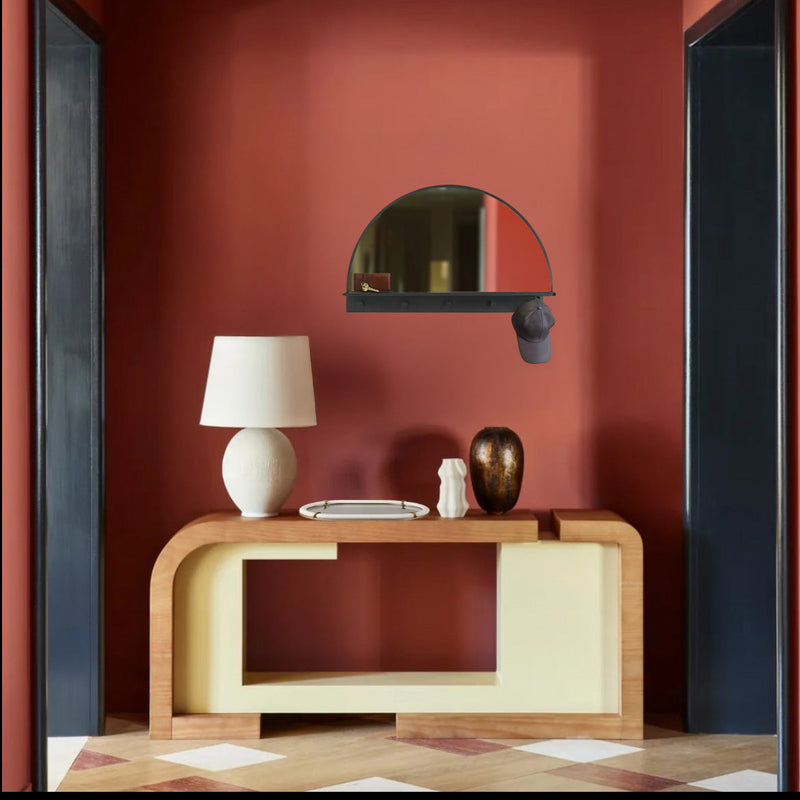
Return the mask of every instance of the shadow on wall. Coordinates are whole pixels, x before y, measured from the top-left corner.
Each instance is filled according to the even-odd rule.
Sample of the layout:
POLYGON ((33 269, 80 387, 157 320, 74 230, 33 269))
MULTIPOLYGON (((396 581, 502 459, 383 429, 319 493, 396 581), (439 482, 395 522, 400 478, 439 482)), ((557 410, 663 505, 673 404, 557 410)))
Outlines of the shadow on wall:
POLYGON ((432 427, 420 427, 402 432, 391 441, 388 448, 389 455, 385 464, 385 482, 392 494, 392 499, 420 502, 428 506, 435 515, 438 500, 440 480, 438 476, 438 470, 443 459, 460 457, 466 460, 464 449, 455 435, 444 429, 432 427))
POLYGON ((373 472, 375 468, 361 446, 366 432, 385 428, 385 410, 391 400, 391 391, 379 359, 367 346, 355 346, 345 355, 318 338, 311 337, 311 352, 318 427, 292 430, 291 435, 298 457, 298 477, 293 496, 298 506, 317 499, 351 499, 375 498, 373 472), (320 441, 326 442, 328 463, 320 456, 320 441), (319 496, 319 486, 325 486, 325 498, 319 496))
POLYGON ((252 561, 247 563, 246 668, 251 671, 369 671, 392 670, 427 671, 494 671, 496 667, 495 638, 496 608, 496 560, 494 544, 341 544, 335 561, 252 561))
POLYGON ((495 544, 397 544, 377 548, 375 553, 379 574, 379 593, 380 623, 376 631, 379 637, 378 669, 420 671, 495 671, 497 667, 496 650, 497 588, 496 584, 497 560, 495 544))
MULTIPOLYGON (((594 481, 594 503, 616 511, 638 529, 644 541, 645 708, 653 712, 672 712, 682 707, 684 661, 682 570, 682 402, 683 306, 681 157, 682 117, 674 111, 681 106, 682 88, 676 68, 680 51, 681 20, 677 14, 656 33, 651 28, 647 47, 637 51, 634 71, 626 47, 608 48, 596 62, 594 103, 595 123, 593 166, 593 249, 597 264, 606 266, 591 273, 592 351, 590 361, 594 415, 590 472, 594 481), (658 190, 640 169, 621 168, 621 163, 649 165, 659 153, 658 190), (668 58, 654 44, 662 34, 674 36, 674 58, 668 58), (639 103, 630 99, 647 97, 654 84, 659 86, 659 100, 644 113, 639 103), (635 130, 637 135, 624 138, 624 157, 620 132, 635 130)), ((621 26, 614 35, 626 36, 621 26)))
POLYGON ((676 679, 672 685, 650 681, 645 682, 645 708, 654 711, 670 710, 680 698, 682 662, 676 662, 684 647, 683 624, 663 625, 664 617, 683 621, 683 549, 675 544, 682 539, 681 508, 679 504, 682 467, 682 449, 657 425, 622 423, 598 430, 595 445, 597 492, 600 504, 617 512, 640 532, 644 548, 644 647, 645 675, 658 674, 667 664, 675 669, 676 679), (673 696, 664 695, 668 687, 673 696))

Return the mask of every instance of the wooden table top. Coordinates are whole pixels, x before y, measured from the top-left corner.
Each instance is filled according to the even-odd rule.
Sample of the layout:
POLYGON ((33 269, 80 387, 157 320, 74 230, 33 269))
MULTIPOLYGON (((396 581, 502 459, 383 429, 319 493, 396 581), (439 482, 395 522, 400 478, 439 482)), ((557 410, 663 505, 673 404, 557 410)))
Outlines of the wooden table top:
POLYGON ((533 512, 528 510, 515 510, 503 516, 489 515, 479 510, 470 510, 464 518, 446 519, 434 514, 411 520, 338 520, 306 519, 293 509, 282 511, 278 517, 264 518, 246 518, 233 511, 211 513, 190 522, 175 535, 180 537, 202 533, 204 539, 220 541, 321 542, 351 543, 355 542, 414 543, 454 542, 473 543, 538 542, 538 522, 533 512))

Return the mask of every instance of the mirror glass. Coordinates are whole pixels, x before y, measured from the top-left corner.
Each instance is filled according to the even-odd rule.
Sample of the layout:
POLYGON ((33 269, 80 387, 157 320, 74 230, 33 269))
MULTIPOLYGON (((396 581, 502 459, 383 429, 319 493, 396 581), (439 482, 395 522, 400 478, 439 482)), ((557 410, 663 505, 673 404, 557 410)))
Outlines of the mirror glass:
POLYGON ((405 195, 384 208, 366 228, 359 240, 350 263, 348 292, 376 292, 437 293, 455 292, 507 292, 531 294, 552 294, 552 281, 548 259, 540 240, 530 224, 512 207, 493 195, 471 187, 444 185, 424 188, 405 195))

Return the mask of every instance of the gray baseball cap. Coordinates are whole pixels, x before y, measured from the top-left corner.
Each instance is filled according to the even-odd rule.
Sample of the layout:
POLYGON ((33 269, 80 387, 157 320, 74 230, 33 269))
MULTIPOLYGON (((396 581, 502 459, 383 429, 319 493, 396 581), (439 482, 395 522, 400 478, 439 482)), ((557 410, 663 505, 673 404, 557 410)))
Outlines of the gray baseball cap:
POLYGON ((520 354, 526 362, 535 364, 544 363, 550 359, 551 351, 549 332, 555 322, 552 312, 544 302, 542 298, 535 298, 521 304, 513 313, 511 321, 517 335, 520 354))

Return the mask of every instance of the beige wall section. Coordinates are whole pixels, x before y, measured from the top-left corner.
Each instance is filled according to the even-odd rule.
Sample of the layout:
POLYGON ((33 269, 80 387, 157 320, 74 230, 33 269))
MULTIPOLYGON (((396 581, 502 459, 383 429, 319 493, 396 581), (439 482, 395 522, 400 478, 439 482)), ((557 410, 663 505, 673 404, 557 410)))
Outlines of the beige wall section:
POLYGON ((229 683, 241 687, 243 678, 244 628, 243 602, 244 590, 244 561, 251 560, 337 559, 336 543, 288 543, 240 544, 213 544, 202 547, 187 555, 177 570, 174 587, 174 631, 173 635, 174 705, 175 714, 187 710, 224 711, 229 692, 229 683))
POLYGON ((448 713, 616 713, 620 712, 619 551, 618 545, 543 541, 498 545, 498 673, 251 673, 243 676, 243 561, 261 559, 336 558, 336 544, 222 544, 203 547, 186 558, 175 577, 174 713, 236 712, 319 713, 413 712, 448 713))

